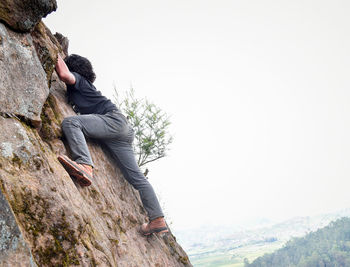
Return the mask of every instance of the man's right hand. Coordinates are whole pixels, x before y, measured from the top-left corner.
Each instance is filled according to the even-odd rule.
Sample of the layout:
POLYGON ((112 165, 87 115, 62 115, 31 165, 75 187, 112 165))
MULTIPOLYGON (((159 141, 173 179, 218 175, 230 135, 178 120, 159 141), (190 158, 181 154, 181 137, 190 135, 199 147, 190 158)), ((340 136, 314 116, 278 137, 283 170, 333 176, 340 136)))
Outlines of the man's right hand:
POLYGON ((69 85, 71 85, 75 84, 76 81, 74 76, 69 70, 67 66, 59 54, 58 53, 58 57, 57 62, 55 68, 60 80, 69 85))

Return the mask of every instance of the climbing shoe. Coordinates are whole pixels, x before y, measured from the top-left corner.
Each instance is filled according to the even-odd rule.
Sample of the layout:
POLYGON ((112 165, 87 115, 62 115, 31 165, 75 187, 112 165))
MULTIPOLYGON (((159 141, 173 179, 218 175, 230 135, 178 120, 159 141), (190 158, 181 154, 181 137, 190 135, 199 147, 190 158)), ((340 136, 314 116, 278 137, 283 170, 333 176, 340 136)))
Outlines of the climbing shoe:
POLYGON ((62 155, 58 156, 59 163, 60 162, 71 177, 76 180, 77 183, 82 186, 90 186, 93 177, 92 168, 90 165, 82 164, 80 164, 70 159, 66 156, 65 155, 62 155))
POLYGON ((163 217, 158 217, 160 218, 157 218, 148 223, 146 223, 142 225, 140 230, 142 234, 146 236, 150 235, 154 233, 164 233, 168 232, 168 229, 165 221, 163 217))

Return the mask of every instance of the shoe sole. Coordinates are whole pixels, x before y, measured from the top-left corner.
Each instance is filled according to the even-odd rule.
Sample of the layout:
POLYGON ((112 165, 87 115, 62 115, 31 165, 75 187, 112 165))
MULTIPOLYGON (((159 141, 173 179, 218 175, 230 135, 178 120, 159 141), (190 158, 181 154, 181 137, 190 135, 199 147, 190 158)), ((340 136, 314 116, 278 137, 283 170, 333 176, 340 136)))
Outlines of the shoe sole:
POLYGON ((170 231, 165 227, 161 227, 163 228, 155 228, 150 230, 146 232, 143 231, 142 228, 140 229, 141 233, 145 236, 148 236, 154 234, 168 233, 170 231))
POLYGON ((91 183, 92 177, 83 170, 78 166, 77 166, 75 162, 69 159, 68 157, 64 156, 59 156, 58 159, 59 161, 71 177, 80 185, 86 187, 91 185, 91 183))

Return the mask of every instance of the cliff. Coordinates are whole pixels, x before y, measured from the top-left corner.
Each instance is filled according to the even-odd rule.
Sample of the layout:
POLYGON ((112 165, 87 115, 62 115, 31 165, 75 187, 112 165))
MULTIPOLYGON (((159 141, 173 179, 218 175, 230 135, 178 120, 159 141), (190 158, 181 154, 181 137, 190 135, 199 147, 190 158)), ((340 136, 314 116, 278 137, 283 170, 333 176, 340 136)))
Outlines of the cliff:
POLYGON ((63 118, 76 114, 66 102, 66 87, 57 77, 54 68, 58 53, 63 54, 67 47, 67 40, 60 35, 52 35, 40 19, 57 8, 56 0, 3 0, 0 5, 0 174, 0 266, 186 266, 191 266, 187 256, 171 233, 161 236, 142 237, 138 231, 139 227, 147 218, 137 192, 126 182, 116 164, 100 145, 90 140, 89 146, 95 165, 95 177, 92 186, 83 188, 74 183, 57 160, 57 155, 61 153, 69 154, 66 150, 60 127, 63 118))

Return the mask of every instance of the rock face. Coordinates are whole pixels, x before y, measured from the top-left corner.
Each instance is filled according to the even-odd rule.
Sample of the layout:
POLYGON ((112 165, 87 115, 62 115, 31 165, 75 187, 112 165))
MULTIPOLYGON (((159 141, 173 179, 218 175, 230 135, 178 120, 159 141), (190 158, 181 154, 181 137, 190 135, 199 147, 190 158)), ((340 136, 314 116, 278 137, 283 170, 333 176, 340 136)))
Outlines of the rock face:
POLYGON ((0 0, 0 20, 4 21, 8 25, 13 29, 19 31, 23 32, 27 32, 33 29, 36 24, 44 17, 48 14, 57 9, 57 5, 56 0, 0 0))
POLYGON ((138 193, 125 180, 116 164, 100 145, 90 140, 89 146, 95 165, 95 176, 92 186, 83 188, 74 183, 57 160, 57 155, 61 153, 69 154, 65 146, 60 127, 63 118, 76 114, 66 102, 66 86, 58 79, 53 67, 57 53, 62 50, 57 41, 46 27, 40 22, 31 33, 16 33, 0 23, 0 112, 0 266, 146 266, 191 266, 187 256, 171 233, 161 236, 142 237, 139 233, 139 225, 147 220, 145 211, 142 206, 138 193))
POLYGON ((0 263, 2 263, 2 266, 37 266, 35 264, 29 248, 24 240, 10 207, 9 206, 7 201, 0 191, 0 237, 1 235, 0 244, 0 263))
POLYGON ((0 103, 0 112, 15 114, 36 121, 40 120, 40 115, 42 107, 49 93, 49 89, 47 84, 45 71, 44 70, 34 48, 32 38, 30 34, 22 34, 16 33, 6 27, 0 23, 0 103))

